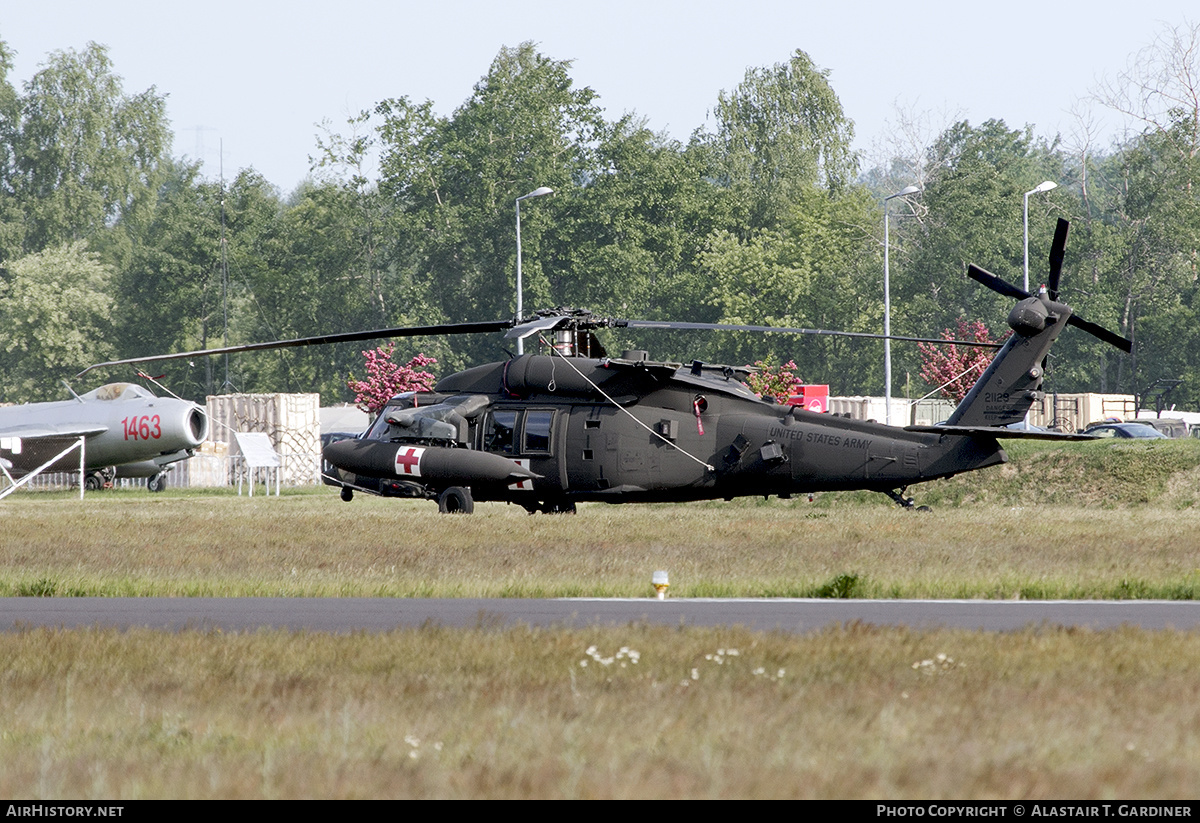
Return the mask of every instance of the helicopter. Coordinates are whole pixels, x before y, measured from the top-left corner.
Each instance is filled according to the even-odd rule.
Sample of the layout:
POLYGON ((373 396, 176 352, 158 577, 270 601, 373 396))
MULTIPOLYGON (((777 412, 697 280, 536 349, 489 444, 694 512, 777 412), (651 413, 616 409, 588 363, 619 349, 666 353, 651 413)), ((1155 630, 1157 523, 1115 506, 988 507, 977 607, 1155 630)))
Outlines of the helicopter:
MULTIPOLYGON (((353 332, 98 364, 103 366, 209 354, 407 336, 506 332, 506 339, 537 337, 548 353, 523 354, 446 376, 428 391, 393 396, 365 433, 325 445, 322 458, 337 469, 332 481, 349 502, 356 491, 434 500, 442 513, 471 513, 477 501, 501 501, 522 506, 531 513, 574 513, 578 502, 678 502, 774 495, 782 498, 825 491, 868 490, 883 493, 905 509, 916 507, 906 490, 912 485, 1004 463, 1008 458, 999 441, 1009 438, 1083 439, 1087 436, 1006 428, 1021 421, 1041 390, 1048 351, 1066 325, 1074 325, 1128 352, 1132 342, 1079 317, 1057 295, 1069 224, 1060 219, 1052 247, 1047 285, 1032 295, 973 265, 967 274, 985 286, 1018 301, 1007 319, 1013 332, 949 419, 940 425, 897 427, 845 418, 763 400, 746 385, 750 369, 695 361, 689 364, 653 360, 645 350, 628 350, 610 357, 594 333, 603 328, 711 329, 879 338, 883 335, 763 326, 613 319, 574 309, 546 310, 531 318, 353 332)), ((892 336, 902 341, 961 342, 892 336)))
POLYGON ((133 383, 110 383, 80 395, 71 390, 72 400, 35 403, 0 408, 0 469, 6 482, 5 494, 21 482, 16 479, 45 471, 70 471, 84 468, 83 488, 94 491, 111 483, 115 476, 146 478, 149 491, 157 492, 165 488, 165 475, 172 463, 190 458, 207 437, 209 424, 205 410, 192 402, 170 398, 161 398, 133 383), (68 456, 82 438, 83 456, 68 456))

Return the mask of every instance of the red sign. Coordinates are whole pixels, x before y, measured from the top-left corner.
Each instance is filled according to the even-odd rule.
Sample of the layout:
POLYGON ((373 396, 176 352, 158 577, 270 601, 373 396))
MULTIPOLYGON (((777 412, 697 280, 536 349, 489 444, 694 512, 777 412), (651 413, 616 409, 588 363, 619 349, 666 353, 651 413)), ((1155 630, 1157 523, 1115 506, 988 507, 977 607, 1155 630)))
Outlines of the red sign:
POLYGON ((829 384, 800 385, 800 393, 789 397, 788 405, 800 406, 809 411, 820 413, 828 412, 829 384))

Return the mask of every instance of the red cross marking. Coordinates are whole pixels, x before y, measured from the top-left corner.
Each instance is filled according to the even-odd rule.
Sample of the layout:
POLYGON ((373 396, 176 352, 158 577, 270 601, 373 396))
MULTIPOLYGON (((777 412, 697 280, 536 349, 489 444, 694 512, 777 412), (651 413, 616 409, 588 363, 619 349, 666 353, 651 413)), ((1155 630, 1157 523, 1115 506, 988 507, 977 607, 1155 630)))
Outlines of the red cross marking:
POLYGON ((407 475, 420 476, 419 465, 419 461, 424 449, 414 448, 411 447, 406 449, 399 449, 396 454, 395 461, 396 473, 407 475))
MULTIPOLYGON (((532 481, 523 479, 509 485, 509 488, 513 490, 533 490, 532 481)), ((523 468, 528 469, 530 460, 526 459, 512 459, 512 462, 523 468)))

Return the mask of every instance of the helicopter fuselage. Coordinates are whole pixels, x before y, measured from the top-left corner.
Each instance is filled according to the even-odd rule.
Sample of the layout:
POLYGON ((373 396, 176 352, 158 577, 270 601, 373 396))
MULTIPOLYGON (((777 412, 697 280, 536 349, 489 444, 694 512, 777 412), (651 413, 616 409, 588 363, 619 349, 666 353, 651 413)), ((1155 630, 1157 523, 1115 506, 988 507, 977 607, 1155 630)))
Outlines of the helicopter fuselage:
POLYGON ((475 500, 504 500, 534 509, 580 501, 663 502, 797 494, 828 490, 890 490, 1006 461, 1005 453, 994 440, 937 436, 765 402, 752 393, 732 368, 695 364, 691 367, 648 361, 641 352, 622 359, 563 358, 557 355, 528 355, 450 375, 431 392, 394 397, 362 439, 331 444, 324 453, 348 485, 365 487, 365 476, 389 482, 400 493, 434 498, 450 486, 466 486, 475 500), (504 475, 496 456, 528 472, 528 476, 504 475))

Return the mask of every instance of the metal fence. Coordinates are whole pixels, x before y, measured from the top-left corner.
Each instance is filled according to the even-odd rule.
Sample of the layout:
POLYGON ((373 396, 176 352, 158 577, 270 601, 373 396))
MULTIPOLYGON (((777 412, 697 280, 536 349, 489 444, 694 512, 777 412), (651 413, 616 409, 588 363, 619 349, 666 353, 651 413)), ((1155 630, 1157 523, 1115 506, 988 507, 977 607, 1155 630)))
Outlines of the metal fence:
MULTIPOLYGON (((218 455, 199 453, 189 459, 174 464, 165 475, 166 489, 233 487, 238 485, 240 479, 243 485, 252 474, 255 483, 265 483, 266 477, 263 469, 250 469, 245 466, 242 455, 218 455)), ((289 486, 320 485, 320 455, 313 453, 284 453, 280 455, 284 480, 289 486), (306 482, 286 481, 288 476, 308 478, 306 482)), ((25 487, 33 490, 50 491, 78 489, 80 473, 76 472, 47 472, 31 479, 25 487)), ((147 477, 117 477, 113 482, 113 488, 146 488, 147 477)))

